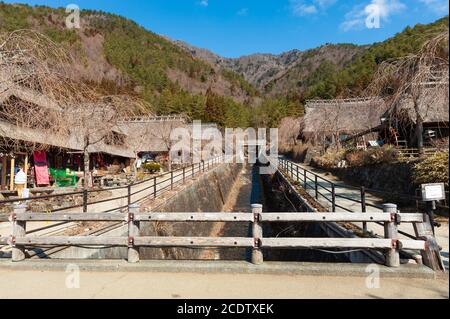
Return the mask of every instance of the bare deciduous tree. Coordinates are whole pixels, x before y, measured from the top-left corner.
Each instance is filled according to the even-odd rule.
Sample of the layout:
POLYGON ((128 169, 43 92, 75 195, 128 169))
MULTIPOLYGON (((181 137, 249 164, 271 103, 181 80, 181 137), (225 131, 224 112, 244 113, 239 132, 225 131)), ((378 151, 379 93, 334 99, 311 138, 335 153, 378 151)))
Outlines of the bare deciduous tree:
POLYGON ((69 149, 82 149, 84 156, 84 186, 88 188, 89 178, 89 154, 96 146, 113 147, 124 143, 124 137, 120 131, 119 122, 125 118, 145 113, 147 108, 142 101, 126 96, 101 96, 92 87, 73 79, 72 58, 60 47, 45 36, 33 31, 23 30, 0 36, 0 135, 5 149, 14 149, 27 147, 29 151, 37 149, 43 150, 52 146, 69 149))
POLYGON ((400 121, 404 120, 405 111, 402 107, 407 99, 411 102, 415 120, 415 133, 416 143, 420 153, 422 154, 424 145, 423 136, 423 128, 424 118, 431 112, 433 107, 437 105, 448 105, 448 83, 449 76, 448 43, 448 29, 424 44, 421 50, 416 54, 410 55, 382 63, 378 69, 374 80, 368 88, 368 92, 381 96, 385 98, 392 111, 390 115, 400 121))

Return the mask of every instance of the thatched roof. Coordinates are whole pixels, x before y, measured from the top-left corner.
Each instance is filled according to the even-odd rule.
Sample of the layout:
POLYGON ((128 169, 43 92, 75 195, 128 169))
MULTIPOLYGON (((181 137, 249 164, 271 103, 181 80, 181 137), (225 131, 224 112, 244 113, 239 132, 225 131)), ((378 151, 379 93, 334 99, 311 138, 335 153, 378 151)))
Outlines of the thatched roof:
MULTIPOLYGON (((448 87, 444 90, 440 87, 431 87, 426 89, 426 92, 418 98, 419 113, 422 118, 424 123, 449 123, 449 96, 448 87)), ((384 116, 386 118, 397 118, 400 120, 404 119, 405 117, 415 123, 417 120, 417 115, 414 106, 413 99, 410 97, 405 97, 398 102, 392 109, 388 110, 384 116)))
POLYGON ((2 86, 0 82, 0 104, 3 103, 12 97, 15 97, 26 102, 35 104, 37 105, 55 110, 61 110, 57 103, 48 98, 44 95, 38 93, 32 90, 20 87, 2 86))
POLYGON ((308 101, 305 107, 306 115, 305 113, 303 132, 304 135, 314 135, 328 133, 344 133, 351 134, 364 131, 381 125, 380 119, 386 110, 386 106, 383 100, 378 98, 367 98, 368 99, 324 100, 308 101))
POLYGON ((167 152, 170 138, 170 134, 173 129, 181 127, 183 128, 187 127, 186 123, 187 119, 181 116, 169 116, 163 117, 149 117, 125 119, 119 123, 119 127, 120 131, 127 136, 126 142, 129 149, 133 151, 163 152, 167 152))

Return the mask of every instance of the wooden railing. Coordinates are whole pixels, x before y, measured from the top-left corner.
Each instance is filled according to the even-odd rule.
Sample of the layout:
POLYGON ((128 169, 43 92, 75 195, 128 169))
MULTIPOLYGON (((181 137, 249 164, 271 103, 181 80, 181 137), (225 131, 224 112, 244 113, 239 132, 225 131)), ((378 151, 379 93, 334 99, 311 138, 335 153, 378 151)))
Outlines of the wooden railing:
MULTIPOLYGON (((399 159, 403 160, 419 158, 420 154, 420 153, 419 149, 413 148, 398 148, 399 155, 399 159)), ((434 155, 437 151, 437 149, 433 148, 424 148, 423 151, 423 155, 428 157, 434 155)))
POLYGON ((127 213, 114 212, 106 213, 54 213, 48 214, 27 212, 25 206, 16 206, 10 218, 13 223, 13 234, 8 238, 0 238, 0 242, 10 244, 12 248, 12 261, 17 262, 26 259, 26 247, 53 246, 63 247, 82 246, 115 246, 128 247, 128 261, 132 263, 138 262, 140 258, 139 247, 176 247, 199 248, 223 247, 232 248, 252 248, 252 263, 257 264, 263 263, 263 250, 276 248, 303 249, 307 248, 368 249, 384 250, 386 258, 386 265, 390 267, 398 267, 400 263, 399 251, 403 249, 426 250, 427 246, 426 240, 399 239, 397 228, 400 222, 420 224, 425 222, 424 215, 420 214, 400 214, 395 205, 386 204, 382 213, 263 213, 262 205, 254 204, 251 213, 164 213, 157 212, 141 213, 139 205, 130 205, 127 213), (385 230, 385 238, 265 238, 263 232, 263 223, 281 223, 304 222, 324 223, 339 222, 380 222, 384 224, 385 230), (141 222, 230 222, 234 223, 245 222, 252 224, 252 237, 227 237, 223 238, 205 237, 155 237, 141 236, 141 222), (112 237, 102 236, 69 236, 47 237, 32 237, 26 235, 26 223, 39 221, 63 221, 68 222, 81 221, 104 222, 122 222, 128 224, 127 236, 112 237))
MULTIPOLYGON (((167 191, 172 190, 178 185, 183 184, 197 175, 208 171, 223 163, 224 156, 218 156, 198 163, 190 164, 186 165, 181 168, 164 173, 163 174, 122 186, 90 189, 64 193, 30 197, 28 198, 19 198, 0 200, 0 207, 5 204, 9 205, 13 205, 17 203, 31 203, 35 201, 50 200, 58 200, 66 202, 73 202, 73 205, 68 205, 60 208, 52 209, 51 212, 59 212, 77 209, 87 212, 89 208, 94 205, 104 203, 122 201, 128 203, 118 206, 113 206, 110 211, 125 209, 131 204, 137 203, 149 198, 154 198, 167 191), (113 196, 98 200, 89 200, 90 195, 98 193, 103 194, 112 191, 124 191, 118 196, 113 196), (79 202, 74 200, 79 197, 79 202)), ((0 215, 0 222, 4 221, 2 217, 0 215)))
MULTIPOLYGON (((406 194, 399 194, 375 189, 371 189, 363 187, 356 187, 348 185, 342 186, 333 181, 324 178, 315 173, 305 169, 297 164, 279 157, 278 163, 279 171, 286 177, 291 179, 314 197, 317 202, 322 198, 331 204, 331 211, 335 211, 338 208, 350 213, 352 211, 341 202, 355 203, 360 204, 362 213, 366 213, 368 207, 376 208, 380 210, 384 209, 384 205, 376 205, 369 203, 366 199, 367 192, 378 195, 394 198, 398 200, 415 202, 418 208, 422 200, 420 196, 413 196, 406 194), (342 190, 353 190, 357 196, 353 197, 347 194, 342 194, 342 190)), ((434 232, 433 228, 434 221, 425 211, 423 215, 424 222, 419 224, 415 223, 414 228, 414 235, 397 229, 397 233, 407 238, 414 239, 421 238, 426 239, 428 245, 426 249, 422 254, 424 264, 435 270, 442 270, 444 269, 440 255, 440 249, 434 237, 434 232)), ((368 229, 368 225, 366 221, 362 221, 363 225, 362 231, 367 233, 368 229)), ((379 221, 372 221, 380 226, 385 224, 379 221)))

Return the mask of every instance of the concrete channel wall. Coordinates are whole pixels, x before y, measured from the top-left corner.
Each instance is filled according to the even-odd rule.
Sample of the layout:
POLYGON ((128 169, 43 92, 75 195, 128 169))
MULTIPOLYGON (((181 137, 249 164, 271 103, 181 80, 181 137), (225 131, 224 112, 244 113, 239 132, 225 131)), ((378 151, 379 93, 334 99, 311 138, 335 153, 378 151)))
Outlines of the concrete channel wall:
MULTIPOLYGON (((207 173, 199 177, 191 183, 178 190, 174 191, 173 196, 168 199, 161 205, 153 210, 161 212, 220 212, 230 193, 234 183, 243 167, 243 164, 224 164, 207 173)), ((163 223, 143 222, 141 225, 141 235, 146 236, 209 236, 213 231, 216 223, 163 223)), ((125 259, 127 256, 127 248, 123 247, 106 247, 91 249, 87 247, 71 247, 47 256, 48 258, 59 259, 125 259)), ((201 250, 177 248, 171 249, 147 248, 140 248, 141 259, 199 259, 205 254, 205 250, 201 250)), ((123 225, 101 235, 110 237, 121 236, 127 236, 127 225, 123 225)))
MULTIPOLYGON (((269 203, 276 204, 268 208, 272 211, 291 212, 289 211, 306 212, 317 212, 319 209, 311 204, 312 199, 307 197, 307 194, 301 194, 291 182, 280 172, 276 172, 273 176, 264 176, 263 181, 266 196, 269 200, 269 203)), ((271 255, 275 260, 314 262, 367 263, 383 263, 384 259, 383 255, 377 251, 357 250, 341 254, 330 254, 316 250, 295 250, 272 250, 271 255)), ((355 237, 354 234, 336 223, 311 223, 306 225, 303 223, 291 223, 290 225, 273 223, 266 229, 267 233, 273 236, 277 236, 281 234, 286 237, 317 237, 348 238, 355 237)))

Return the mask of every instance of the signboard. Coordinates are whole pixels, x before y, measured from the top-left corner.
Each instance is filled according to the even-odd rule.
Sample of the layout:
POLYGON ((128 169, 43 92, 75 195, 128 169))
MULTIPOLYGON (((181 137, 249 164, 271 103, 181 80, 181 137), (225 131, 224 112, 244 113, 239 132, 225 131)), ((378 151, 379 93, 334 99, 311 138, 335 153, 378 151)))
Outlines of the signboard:
POLYGON ((445 185, 442 183, 439 183, 435 184, 423 184, 422 187, 422 199, 425 201, 437 201, 444 200, 445 198, 445 185))

